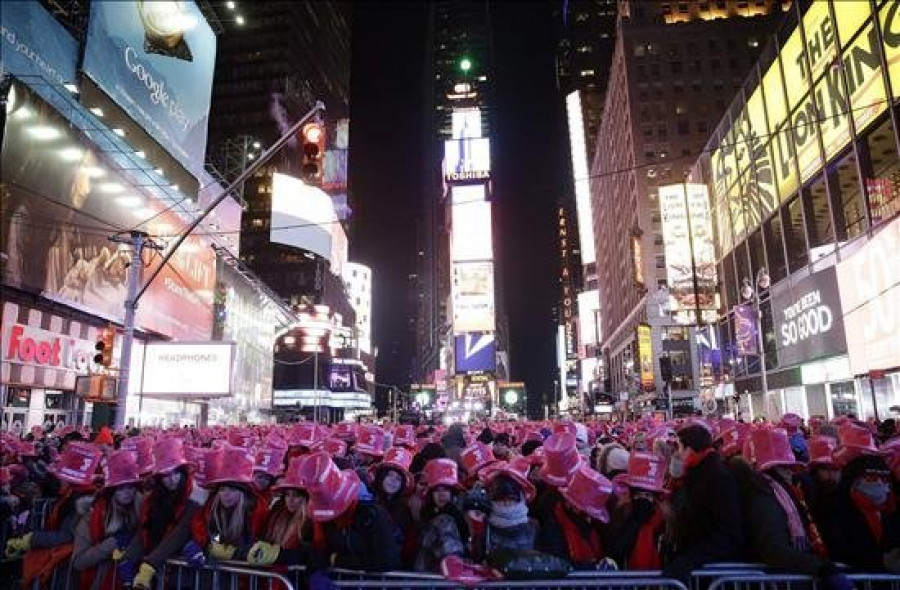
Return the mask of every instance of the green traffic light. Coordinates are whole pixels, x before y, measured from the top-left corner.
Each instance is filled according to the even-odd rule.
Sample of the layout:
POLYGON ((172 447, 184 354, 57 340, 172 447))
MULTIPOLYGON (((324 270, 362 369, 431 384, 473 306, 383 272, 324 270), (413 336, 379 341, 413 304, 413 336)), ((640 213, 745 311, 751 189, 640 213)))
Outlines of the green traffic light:
POLYGON ((463 72, 467 72, 471 69, 472 65, 471 59, 467 58, 463 58, 460 62, 460 68, 463 72))

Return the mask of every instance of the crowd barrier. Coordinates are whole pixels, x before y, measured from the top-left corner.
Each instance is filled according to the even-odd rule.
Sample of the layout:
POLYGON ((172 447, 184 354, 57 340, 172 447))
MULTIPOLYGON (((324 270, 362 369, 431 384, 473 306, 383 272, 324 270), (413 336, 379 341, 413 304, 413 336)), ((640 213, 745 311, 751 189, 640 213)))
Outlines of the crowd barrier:
MULTIPOLYGON (((741 574, 734 575, 730 574, 716 579, 709 585, 708 590, 821 590, 822 586, 818 579, 811 576, 768 573, 763 575, 741 574)), ((857 590, 900 590, 900 575, 892 574, 861 573, 847 575, 857 590)))
POLYGON ((287 576, 269 569, 251 568, 244 565, 235 565, 236 562, 212 562, 200 567, 193 566, 182 560, 172 559, 166 562, 166 566, 156 577, 155 582, 156 590, 186 590, 190 589, 207 590, 296 590, 301 586, 296 586, 287 576))

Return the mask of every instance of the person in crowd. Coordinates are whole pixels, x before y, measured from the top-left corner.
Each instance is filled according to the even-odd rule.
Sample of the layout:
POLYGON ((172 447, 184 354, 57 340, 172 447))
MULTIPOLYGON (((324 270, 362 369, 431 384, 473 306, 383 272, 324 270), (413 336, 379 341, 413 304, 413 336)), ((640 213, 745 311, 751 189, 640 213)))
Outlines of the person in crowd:
POLYGON ((256 451, 253 476, 254 485, 262 503, 267 506, 271 505, 272 497, 272 487, 275 482, 284 472, 284 463, 288 448, 286 443, 279 437, 271 436, 266 439, 264 447, 256 451))
POLYGON ((797 460, 806 463, 809 459, 809 452, 805 434, 803 430, 803 419, 798 415, 794 413, 786 413, 782 418, 781 425, 787 432, 790 442, 791 448, 797 460))
POLYGON ((742 492, 747 548, 749 557, 776 569, 819 577, 826 588, 852 588, 849 581, 828 558, 828 551, 800 487, 795 484, 795 475, 805 469, 804 463, 797 460, 787 432, 783 428, 754 430, 750 434, 743 459, 731 462, 742 492))
POLYGON ((354 447, 355 457, 355 464, 357 468, 357 474, 361 481, 366 481, 369 475, 369 469, 382 460, 387 446, 385 436, 384 430, 380 427, 368 425, 359 428, 357 441, 354 447))
POLYGON ((409 469, 413 456, 407 448, 394 446, 387 451, 382 461, 374 466, 372 476, 372 489, 376 501, 390 517, 394 539, 401 548, 401 559, 404 566, 410 566, 415 556, 418 533, 408 499, 414 488, 414 481, 409 469))
POLYGON ((621 569, 634 570, 657 570, 661 568, 662 560, 659 549, 666 527, 666 497, 667 491, 665 485, 667 466, 664 459, 656 453, 640 451, 632 451, 629 458, 628 470, 624 482, 629 491, 628 501, 618 505, 608 537, 607 554, 621 569))
MULTIPOLYGON (((561 432, 548 437, 543 446, 544 461, 536 473, 536 478, 539 483, 534 485, 537 490, 533 513, 541 527, 552 519, 556 505, 564 502, 559 490, 563 487, 567 486, 570 479, 583 461, 577 450, 575 435, 568 432, 561 432)), ((539 545, 550 543, 547 539, 539 540, 539 545)), ((558 533, 558 529, 551 532, 547 531, 545 536, 558 533)))
POLYGON ((439 458, 428 462, 424 468, 425 501, 420 514, 421 528, 420 540, 413 567, 417 571, 436 572, 440 571, 440 565, 444 558, 453 555, 461 557, 467 553, 465 549, 469 539, 469 529, 463 513, 456 505, 456 495, 464 490, 458 479, 457 463, 449 459, 439 458))
POLYGON ((673 457, 670 471, 674 477, 682 479, 683 484, 676 494, 669 545, 671 554, 663 569, 665 576, 685 581, 689 579, 691 571, 708 563, 719 561, 738 561, 742 558, 743 527, 738 489, 734 477, 712 446, 713 440, 711 432, 704 423, 693 421, 678 430, 678 449, 673 457))
POLYGON ((441 444, 433 442, 427 442, 414 457, 410 467, 410 471, 413 475, 417 476, 422 473, 426 464, 434 459, 447 457, 446 451, 441 444))
POLYGON ((400 547, 394 538, 390 518, 384 509, 375 502, 353 470, 339 470, 327 454, 319 452, 312 455, 302 465, 298 478, 309 494, 309 513, 313 523, 313 545, 306 569, 313 574, 313 579, 321 579, 325 570, 332 566, 336 567, 377 572, 398 569, 400 565, 400 547))
POLYGON ((491 445, 494 440, 494 434, 489 427, 484 427, 479 435, 475 440, 486 445, 491 445))
POLYGON ((508 463, 500 463, 485 475, 485 485, 490 503, 490 513, 483 531, 479 531, 478 538, 473 540, 473 553, 476 558, 484 557, 500 549, 534 549, 537 532, 537 522, 529 518, 528 502, 532 501, 536 493, 535 486, 527 479, 531 461, 523 457, 518 457, 508 463))
POLYGON ((598 471, 608 479, 612 480, 618 475, 626 473, 628 464, 629 453, 624 446, 618 443, 610 443, 603 447, 597 460, 598 471))
POLYGON ((511 438, 509 433, 501 432, 494 437, 492 447, 493 456, 499 461, 507 461, 511 459, 511 438))
POLYGON ((825 534, 826 541, 832 559, 845 564, 857 571, 878 571, 896 565, 900 546, 900 524, 891 485, 891 471, 875 445, 872 433, 865 427, 847 423, 839 431, 840 444, 834 455, 835 461, 843 467, 833 506, 828 515, 825 534))
POLYGON ((108 590, 123 586, 124 580, 116 580, 116 564, 123 556, 138 528, 142 499, 138 491, 142 482, 136 456, 133 452, 119 450, 111 453, 107 460, 103 489, 99 493, 90 510, 81 520, 76 528, 71 562, 79 577, 81 590, 108 590))
POLYGON ((457 423, 453 423, 447 430, 441 438, 441 445, 444 449, 445 455, 449 458, 459 463, 460 454, 467 444, 462 426, 457 423))
POLYGON ((255 491, 253 480, 254 456, 246 448, 225 444, 220 455, 220 463, 209 472, 211 466, 207 466, 206 481, 209 496, 203 508, 197 511, 192 519, 190 539, 186 545, 184 554, 194 556, 201 552, 213 560, 234 560, 245 561, 252 545, 259 538, 268 510, 255 491))
POLYGON ((808 477, 801 481, 804 491, 808 500, 808 505, 815 521, 821 532, 827 520, 827 516, 832 507, 841 476, 841 471, 834 462, 833 453, 837 447, 837 439, 829 436, 813 436, 808 442, 810 458, 808 465, 808 477))
POLYGON ((133 580, 134 588, 151 588, 152 580, 168 559, 180 553, 189 537, 191 523, 195 515, 207 499, 205 491, 194 483, 193 476, 184 452, 183 439, 168 436, 154 443, 152 449, 154 470, 150 491, 143 502, 137 531, 124 557, 119 564, 119 577, 124 581, 133 580))

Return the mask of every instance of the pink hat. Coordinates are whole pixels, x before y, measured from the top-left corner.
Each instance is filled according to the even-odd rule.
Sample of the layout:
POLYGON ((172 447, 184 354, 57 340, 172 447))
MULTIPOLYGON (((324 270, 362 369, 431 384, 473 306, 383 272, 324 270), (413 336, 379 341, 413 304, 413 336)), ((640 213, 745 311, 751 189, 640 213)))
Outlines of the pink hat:
POLYGON ((309 509, 312 519, 317 522, 323 522, 332 520, 342 515, 356 503, 362 484, 355 472, 351 470, 340 471, 328 455, 320 452, 310 455, 301 464, 297 478, 298 482, 307 484, 306 488, 310 496, 309 509))
POLYGON ((804 463, 796 460, 790 445, 787 432, 782 428, 771 429, 761 428, 753 430, 750 434, 749 441, 751 457, 747 458, 760 471, 765 471, 774 467, 782 466, 800 469, 804 467, 804 463))
POLYGON ((287 441, 290 446, 298 446, 307 448, 312 450, 322 443, 324 438, 324 433, 322 429, 318 424, 310 422, 304 422, 295 425, 289 432, 287 437, 287 441))
POLYGON ((560 488, 560 493, 570 505, 591 517, 605 523, 609 522, 609 513, 606 506, 607 501, 613 493, 613 484, 605 477, 583 463, 575 472, 568 486, 560 488))
POLYGON ((446 486, 461 492, 463 488, 458 479, 458 471, 456 462, 451 459, 443 458, 437 458, 427 462, 424 468, 424 473, 426 484, 426 493, 430 493, 432 489, 438 486, 446 486))
POLYGON ((37 457, 38 455, 35 444, 30 442, 22 441, 17 442, 17 454, 21 457, 37 457))
POLYGON ((121 444, 120 449, 134 452, 136 455, 138 467, 142 475, 150 473, 154 470, 154 461, 153 446, 154 442, 152 438, 145 436, 133 437, 124 439, 121 444))
POLYGON ((854 459, 864 455, 881 455, 880 451, 877 449, 872 432, 866 427, 857 425, 850 422, 844 422, 838 431, 839 443, 839 447, 833 452, 833 457, 837 465, 842 468, 854 459))
POLYGON ((808 446, 810 458, 809 462, 810 466, 834 466, 833 454, 837 446, 837 442, 834 438, 827 436, 813 436, 808 442, 808 446))
POLYGON ((254 456, 248 449, 226 444, 222 450, 221 461, 213 477, 207 472, 207 485, 236 484, 245 484, 249 485, 253 483, 254 456))
POLYGON ((316 454, 308 454, 290 458, 284 477, 273 487, 274 491, 289 489, 300 489, 304 490, 308 487, 309 482, 302 479, 302 474, 305 462, 311 460, 315 460, 316 454))
POLYGON ((91 485, 100 463, 102 454, 99 448, 88 442, 72 441, 66 447, 63 453, 48 467, 48 471, 60 480, 75 485, 91 485))
POLYGON ((407 448, 401 447, 393 447, 386 452, 383 460, 377 464, 373 466, 369 473, 375 474, 379 469, 392 468, 398 471, 405 478, 405 491, 411 491, 414 487, 414 482, 413 477, 409 470, 413 457, 412 453, 407 448))
POLYGON ((749 435, 751 429, 750 425, 743 423, 737 422, 732 425, 722 430, 718 438, 722 441, 721 453, 727 457, 731 457, 740 454, 745 441, 749 435))
POLYGON ((531 454, 526 457, 530 462, 532 466, 542 466, 546 461, 546 457, 545 452, 543 446, 539 446, 533 450, 531 454))
POLYGON ((623 480, 625 484, 631 487, 654 492, 666 492, 665 479, 667 471, 667 466, 664 459, 656 453, 641 451, 632 451, 629 457, 627 476, 623 480))
POLYGON ((125 450, 118 450, 112 452, 108 457, 105 469, 104 485, 104 489, 112 488, 130 484, 137 484, 141 482, 141 476, 138 465, 137 456, 133 451, 125 450))
POLYGON ((284 470, 284 459, 287 449, 285 446, 268 446, 265 448, 258 450, 255 456, 254 472, 262 472, 274 477, 280 476, 284 470))
POLYGON ((507 462, 501 462, 492 467, 485 473, 484 480, 486 486, 490 486, 498 477, 505 476, 510 478, 520 485, 528 503, 532 501, 536 494, 536 490, 534 486, 528 478, 528 475, 531 467, 531 463, 527 457, 518 456, 507 462))
POLYGON ((399 425, 395 427, 394 432, 393 444, 396 446, 403 446, 412 449, 416 449, 416 438, 414 426, 410 425, 399 425))
POLYGON ((547 484, 556 487, 562 487, 567 485, 571 477, 577 469, 581 461, 581 457, 577 449, 575 435, 566 432, 551 435, 545 442, 543 446, 545 458, 544 464, 538 473, 538 477, 547 484))
POLYGON ((384 454, 384 443, 385 437, 384 432, 381 428, 374 426, 365 426, 360 429, 355 447, 356 452, 376 457, 382 457, 384 454))
POLYGON ((552 432, 555 434, 562 433, 571 433, 572 435, 576 435, 577 427, 575 423, 571 421, 561 421, 554 424, 552 432))
POLYGON ((195 469, 194 474, 194 480, 198 485, 205 486, 209 479, 213 478, 218 472, 220 468, 223 454, 222 448, 185 447, 185 455, 189 465, 195 469))
POLYGON ((476 586, 489 580, 498 579, 502 577, 497 570, 485 564, 480 564, 456 555, 451 555, 444 558, 440 564, 440 570, 442 575, 449 580, 461 584, 466 587, 476 586))
POLYGON ((228 434, 228 443, 233 446, 249 448, 253 445, 255 438, 254 434, 250 430, 244 429, 233 429, 228 434))
POLYGON ((183 439, 172 436, 165 436, 157 441, 153 446, 152 450, 154 459, 154 473, 159 474, 167 474, 189 463, 185 455, 183 439))
POLYGON ((460 462, 462 467, 470 478, 476 476, 481 469, 497 462, 491 447, 480 441, 475 441, 469 446, 462 450, 460 454, 460 462))
POLYGON ((800 416, 794 413, 787 413, 782 416, 781 424, 788 432, 792 432, 797 430, 802 426, 803 420, 800 416))
POLYGON ((336 425, 333 435, 342 440, 355 440, 357 435, 357 424, 352 422, 341 422, 336 425))
POLYGON ((891 470, 894 478, 900 480, 900 438, 895 437, 884 443, 880 448, 881 453, 884 455, 886 462, 891 470))
POLYGON ((345 457, 347 450, 347 444, 345 441, 335 438, 329 438, 324 441, 323 446, 323 450, 331 456, 334 457, 345 457))

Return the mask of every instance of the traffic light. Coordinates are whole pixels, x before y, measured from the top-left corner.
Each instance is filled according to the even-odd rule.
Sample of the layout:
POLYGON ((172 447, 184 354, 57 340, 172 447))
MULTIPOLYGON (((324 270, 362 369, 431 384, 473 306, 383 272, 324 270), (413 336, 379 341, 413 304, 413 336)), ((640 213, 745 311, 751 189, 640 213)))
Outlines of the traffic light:
POLYGON ((302 138, 302 159, 301 172, 303 180, 309 184, 321 185, 323 178, 323 159, 325 147, 325 127, 318 123, 309 123, 303 127, 301 132, 302 138))
POLYGON ((660 368, 660 372, 662 381, 667 382, 671 382, 673 377, 672 369, 671 358, 666 356, 659 357, 660 368))
POLYGON ((463 57, 459 63, 460 70, 465 73, 469 72, 472 66, 472 61, 467 57, 463 57))
POLYGON ((112 364, 113 346, 115 335, 115 330, 111 327, 103 329, 95 345, 96 353, 93 358, 94 363, 109 368, 112 364))

